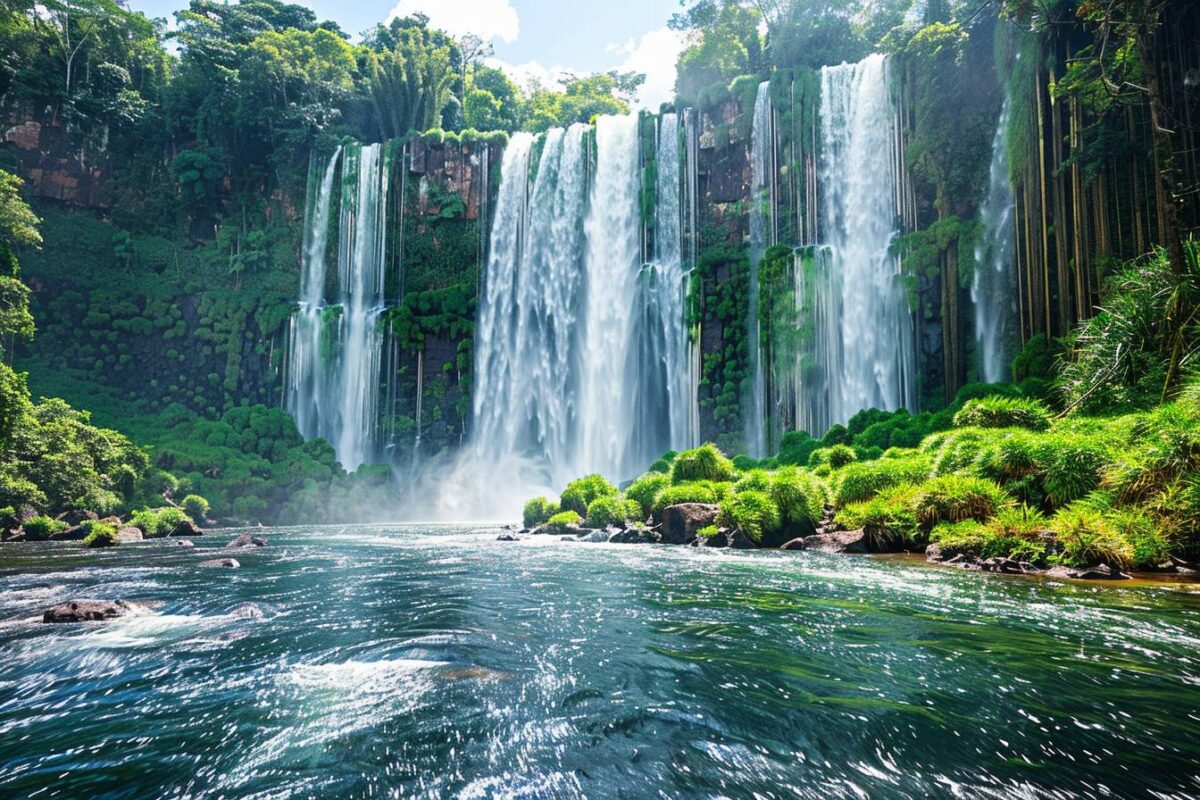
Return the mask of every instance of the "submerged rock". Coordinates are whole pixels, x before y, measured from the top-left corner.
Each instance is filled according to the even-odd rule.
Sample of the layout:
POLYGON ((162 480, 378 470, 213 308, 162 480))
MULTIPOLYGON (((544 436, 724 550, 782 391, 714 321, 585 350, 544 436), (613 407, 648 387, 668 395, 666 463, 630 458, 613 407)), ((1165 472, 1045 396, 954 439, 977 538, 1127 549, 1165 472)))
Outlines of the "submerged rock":
POLYGON ((232 548, 236 549, 267 546, 267 540, 244 533, 237 536, 226 545, 226 548, 232 548))
POLYGON ((236 607, 230 612, 229 616, 237 618, 253 620, 260 620, 264 618, 262 610, 256 605, 252 603, 245 603, 236 607))
POLYGON ((797 537, 786 542, 778 548, 782 550, 797 551, 805 549, 803 537, 797 537))
POLYGON ((716 504, 684 503, 667 507, 663 513, 663 523, 660 530, 662 544, 689 544, 697 538, 700 529, 714 524, 719 508, 716 504))
POLYGON ((239 568, 240 564, 236 559, 230 558, 218 558, 199 562, 198 566, 203 567, 226 568, 239 568))
POLYGON ((747 534, 739 529, 735 529, 726 533, 727 542, 727 546, 732 549, 758 549, 759 545, 747 534))
POLYGON ((868 552, 866 532, 862 530, 842 531, 814 534, 803 538, 803 549, 829 553, 864 553, 868 552))
POLYGON ((43 623, 71 623, 91 621, 103 621, 117 618, 137 609, 146 607, 145 604, 132 603, 122 600, 111 601, 82 599, 68 601, 49 608, 43 614, 43 623))
POLYGON ((511 542, 520 540, 517 537, 508 533, 504 533, 497 536, 496 540, 499 541, 511 542))

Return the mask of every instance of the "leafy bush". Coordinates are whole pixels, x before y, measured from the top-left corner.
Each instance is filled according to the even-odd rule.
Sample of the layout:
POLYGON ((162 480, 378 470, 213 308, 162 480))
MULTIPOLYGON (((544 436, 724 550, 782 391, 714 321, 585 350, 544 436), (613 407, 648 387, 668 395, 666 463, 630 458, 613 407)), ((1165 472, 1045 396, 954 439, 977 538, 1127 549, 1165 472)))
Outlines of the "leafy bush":
POLYGON ((527 528, 533 528, 544 523, 561 510, 557 504, 545 497, 535 497, 526 502, 523 508, 523 525, 527 528))
POLYGON ((901 543, 918 543, 923 537, 914 508, 914 503, 918 488, 910 484, 903 484, 883 491, 868 501, 848 505, 836 513, 835 522, 844 528, 851 530, 863 529, 871 538, 876 547, 901 543))
POLYGON ((929 459, 922 455, 903 458, 884 458, 876 461, 853 463, 839 471, 835 484, 835 502, 839 506, 868 500, 883 490, 906 483, 916 483, 926 477, 929 471, 929 459))
POLYGON ((680 453, 671 464, 671 478, 673 483, 683 483, 700 480, 723 482, 734 480, 735 470, 732 462, 713 443, 706 443, 696 448, 680 453))
POLYGON ((583 519, 578 513, 573 510, 565 510, 550 517, 545 523, 545 527, 554 532, 562 533, 566 532, 568 526, 578 526, 583 519))
POLYGON ((990 518, 1000 509, 1011 503, 1011 499, 999 486, 988 480, 964 475, 945 475, 933 479, 921 485, 914 499, 914 508, 918 521, 929 530, 939 522, 959 522, 970 519, 982 522, 990 518))
POLYGON ((1062 549, 1061 561, 1072 566, 1088 566, 1104 564, 1121 569, 1132 567, 1134 549, 1130 543, 1119 536, 1103 515, 1082 505, 1074 504, 1059 511, 1053 518, 1050 524, 1062 549))
POLYGON ((118 529, 115 524, 97 520, 86 520, 81 525, 86 535, 82 542, 85 547, 94 548, 114 546, 119 544, 117 533, 118 529))
POLYGON ((66 523, 44 515, 38 515, 24 521, 22 525, 28 538, 32 540, 43 540, 56 533, 66 530, 68 526, 66 523))
POLYGON ((207 517, 210 507, 208 502, 204 497, 194 494, 190 494, 184 497, 180 505, 184 513, 193 520, 203 520, 207 517))
POLYGON ((837 444, 829 447, 824 447, 812 452, 809 461, 809 467, 825 465, 829 466, 831 470, 837 470, 858 460, 858 456, 853 448, 845 444, 837 444))
POLYGON ((1136 508, 1122 508, 1109 511, 1104 517, 1117 537, 1128 543, 1131 563, 1133 567, 1148 568, 1156 567, 1168 561, 1170 553, 1170 541, 1155 522, 1144 510, 1136 508))
POLYGON ((592 474, 569 483, 562 493, 560 500, 560 507, 564 510, 571 510, 582 516, 587 513, 587 509, 591 502, 600 497, 614 496, 618 494, 617 488, 599 474, 592 474))
POLYGON ((780 511, 784 524, 800 529, 806 533, 811 532, 823 516, 824 506, 828 499, 827 487, 808 472, 792 467, 782 467, 773 474, 769 487, 768 493, 780 511))
POLYGON ((1048 503, 1055 507, 1062 507, 1089 494, 1099 486, 1103 469, 1108 457, 1108 448, 1095 439, 1079 434, 1061 434, 1053 433, 1038 440, 1036 456, 1042 483, 1048 503))
POLYGON ((694 481, 665 487, 656 495, 653 506, 654 513, 659 516, 666 507, 686 503, 693 503, 716 504, 720 499, 712 483, 705 481, 694 481))
POLYGON ((1022 428, 1038 431, 1046 430, 1050 425, 1050 412, 1041 402, 1028 399, 992 396, 968 401, 954 417, 954 427, 1007 428, 1022 428))
POLYGON ((779 464, 802 466, 807 464, 812 452, 820 446, 818 441, 814 439, 806 431, 788 431, 782 435, 777 460, 779 464))
POLYGON ((628 499, 637 503, 641 507, 640 515, 647 516, 652 513, 655 505, 655 499, 659 492, 670 485, 670 479, 668 475, 660 472, 648 472, 637 479, 627 487, 625 494, 628 499))
POLYGON ((168 506, 158 508, 136 510, 131 516, 130 525, 141 530, 146 538, 158 538, 168 536, 180 523, 193 521, 180 509, 168 506))
POLYGON ((781 528, 782 520, 778 507, 769 495, 760 491, 749 490, 735 493, 721 502, 717 520, 719 524, 728 527, 739 529, 755 542, 761 542, 764 536, 781 528))
POLYGON ((709 539, 716 536, 721 532, 717 525, 709 525, 699 528, 697 531, 697 536, 703 539, 709 539))
POLYGON ((769 491, 772 483, 772 473, 767 470, 761 469, 753 469, 747 472, 744 472, 734 485, 734 492, 748 491, 752 490, 765 492, 769 491))
POLYGON ((600 497, 589 503, 585 526, 594 529, 604 528, 610 525, 622 525, 628 520, 637 520, 641 512, 640 504, 618 495, 600 497))

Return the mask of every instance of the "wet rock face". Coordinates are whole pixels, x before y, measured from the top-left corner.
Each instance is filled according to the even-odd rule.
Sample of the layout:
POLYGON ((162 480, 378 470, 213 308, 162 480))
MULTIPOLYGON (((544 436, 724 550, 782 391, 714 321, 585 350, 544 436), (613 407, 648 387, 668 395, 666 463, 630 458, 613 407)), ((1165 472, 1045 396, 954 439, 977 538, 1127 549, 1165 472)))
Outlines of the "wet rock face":
POLYGON ((713 504, 686 503, 667 507, 663 513, 663 523, 661 529, 662 542, 668 544, 689 544, 697 538, 699 530, 715 523, 719 506, 713 504))
POLYGON ((803 549, 829 553, 864 553, 868 552, 866 532, 861 530, 813 534, 802 539, 803 549))
POLYGON ((1055 577, 1082 580, 1128 580, 1130 576, 1105 564, 1101 564, 1092 567, 1076 568, 1061 566, 1052 567, 1044 573, 1049 577, 1055 577))
POLYGON ((103 621, 117 618, 134 609, 135 605, 122 600, 110 601, 81 599, 68 601, 49 608, 43 614, 43 623, 74 623, 90 621, 103 621))
POLYGON ((168 535, 171 537, 180 537, 203 536, 203 531, 192 522, 186 520, 177 524, 173 530, 168 535))
POLYGON ((623 530, 619 530, 611 534, 607 541, 611 543, 638 544, 655 544, 661 541, 659 533, 655 531, 647 529, 642 529, 631 528, 623 530))

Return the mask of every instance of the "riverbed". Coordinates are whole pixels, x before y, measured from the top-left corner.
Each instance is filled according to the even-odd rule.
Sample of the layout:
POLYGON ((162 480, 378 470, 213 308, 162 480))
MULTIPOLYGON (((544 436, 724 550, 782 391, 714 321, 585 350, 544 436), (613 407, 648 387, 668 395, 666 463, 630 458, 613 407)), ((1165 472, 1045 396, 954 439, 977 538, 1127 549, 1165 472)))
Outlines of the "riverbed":
POLYGON ((1200 782, 1200 586, 1164 582, 1101 586, 935 569, 900 559, 563 542, 552 536, 501 543, 494 528, 367 526, 267 530, 268 547, 237 551, 240 569, 198 568, 233 536, 223 532, 197 539, 194 551, 155 542, 93 552, 65 544, 0 548, 0 797, 154 797, 769 798, 1197 796, 1200 782), (105 623, 51 626, 28 620, 55 602, 78 597, 160 601, 158 609, 105 623))

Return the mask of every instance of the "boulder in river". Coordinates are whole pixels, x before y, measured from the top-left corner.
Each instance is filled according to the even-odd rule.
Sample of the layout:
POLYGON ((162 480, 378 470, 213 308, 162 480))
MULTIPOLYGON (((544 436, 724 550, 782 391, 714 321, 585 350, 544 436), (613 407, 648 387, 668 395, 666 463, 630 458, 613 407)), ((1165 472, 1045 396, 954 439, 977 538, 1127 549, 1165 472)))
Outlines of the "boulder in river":
POLYGON ((655 544, 660 543, 660 536, 658 532, 649 529, 641 528, 626 528, 628 529, 618 530, 609 535, 607 541, 611 543, 640 544, 655 544))
POLYGON ((109 601, 101 600, 78 599, 65 602, 51 607, 43 613, 43 623, 73 623, 91 621, 103 621, 117 618, 138 608, 144 608, 145 604, 132 603, 122 600, 109 601))
POLYGON ((226 545, 226 547, 236 549, 258 547, 263 547, 267 546, 267 541, 261 537, 257 537, 244 533, 237 536, 226 545))
POLYGON ((60 531, 50 534, 48 538, 52 541, 80 541, 87 537, 87 531, 80 525, 75 525, 63 531, 60 531))
POLYGON ((1065 578, 1083 580, 1128 580, 1130 576, 1105 564, 1080 568, 1061 566, 1054 566, 1044 573, 1049 577, 1065 578))
POLYGON ((175 539, 171 540, 174 546, 178 547, 189 548, 193 548, 195 544, 191 541, 186 539, 175 539))
POLYGON ((70 527, 75 527, 88 520, 97 520, 98 516, 95 512, 86 510, 72 510, 61 514, 56 518, 60 521, 65 523, 70 527))
POLYGON ((786 542, 778 548, 782 550, 797 551, 805 549, 803 537, 797 537, 786 542))
POLYGON ((714 524, 719 508, 716 504, 693 503, 684 503, 667 507, 663 513, 663 523, 660 530, 662 544, 689 544, 697 538, 700 529, 714 524))
POLYGON ((167 536, 174 537, 181 537, 200 536, 204 535, 202 530, 192 522, 187 520, 183 520, 176 525, 167 536))
POLYGON ((142 531, 136 527, 128 526, 123 526, 118 529, 116 536, 116 541, 121 544, 143 541, 144 537, 142 531))
POLYGON ((855 530, 813 534, 803 538, 804 549, 828 553, 866 553, 868 549, 866 533, 862 530, 855 530))
POLYGON ((497 541, 503 541, 507 542, 518 541, 518 537, 515 536, 509 533, 503 533, 497 536, 497 541))
POLYGON ((226 568, 240 568, 240 563, 235 559, 226 557, 208 560, 199 562, 198 566, 203 567, 226 568))

